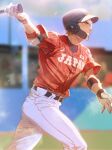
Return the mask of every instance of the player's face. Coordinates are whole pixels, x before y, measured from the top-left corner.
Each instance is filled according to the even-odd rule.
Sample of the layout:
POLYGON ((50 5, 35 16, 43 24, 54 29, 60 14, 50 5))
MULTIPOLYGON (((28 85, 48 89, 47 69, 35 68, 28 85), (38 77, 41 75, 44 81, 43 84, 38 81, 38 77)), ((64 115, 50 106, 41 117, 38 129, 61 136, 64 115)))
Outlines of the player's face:
POLYGON ((80 23, 79 24, 81 30, 82 30, 89 36, 92 30, 92 22, 93 21, 89 20, 88 21, 80 23))
MULTIPOLYGON (((92 24, 91 20, 88 20, 88 21, 80 23, 79 24, 81 30, 82 30, 87 34, 87 38, 86 38, 87 40, 90 34, 92 29, 92 24)), ((84 40, 86 40, 82 38, 77 35, 74 34, 70 32, 69 34, 68 32, 68 37, 71 43, 75 45, 78 44, 84 40)))

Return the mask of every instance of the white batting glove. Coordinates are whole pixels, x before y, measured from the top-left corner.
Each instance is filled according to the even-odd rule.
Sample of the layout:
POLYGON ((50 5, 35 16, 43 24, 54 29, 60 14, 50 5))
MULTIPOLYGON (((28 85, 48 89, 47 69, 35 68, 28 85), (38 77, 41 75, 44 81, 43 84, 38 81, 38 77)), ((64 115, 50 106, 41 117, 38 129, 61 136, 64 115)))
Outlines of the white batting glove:
POLYGON ((99 102, 101 103, 103 107, 101 112, 103 113, 105 110, 106 108, 108 112, 111 113, 112 111, 112 95, 109 94, 105 91, 101 93, 100 97, 98 97, 99 102))
POLYGON ((20 4, 15 4, 11 3, 6 7, 5 12, 11 16, 15 16, 19 13, 22 13, 23 11, 22 5, 20 4))
POLYGON ((23 8, 21 4, 16 4, 10 3, 6 8, 5 12, 11 16, 13 16, 17 18, 18 20, 19 21, 23 23, 27 23, 28 21, 28 15, 27 14, 23 12, 23 8))

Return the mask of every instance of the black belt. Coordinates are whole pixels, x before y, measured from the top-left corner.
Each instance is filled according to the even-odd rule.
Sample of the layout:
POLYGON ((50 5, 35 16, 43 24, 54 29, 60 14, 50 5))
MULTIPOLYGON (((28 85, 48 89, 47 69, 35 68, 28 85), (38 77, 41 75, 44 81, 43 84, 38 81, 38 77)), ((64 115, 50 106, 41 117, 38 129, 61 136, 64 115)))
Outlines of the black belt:
MULTIPOLYGON (((60 102, 64 101, 63 100, 63 98, 59 96, 55 96, 54 99, 60 102)), ((44 96, 48 97, 52 96, 52 93, 48 91, 47 90, 44 96)), ((37 90, 38 87, 37 86, 33 86, 33 89, 36 90, 37 90)))

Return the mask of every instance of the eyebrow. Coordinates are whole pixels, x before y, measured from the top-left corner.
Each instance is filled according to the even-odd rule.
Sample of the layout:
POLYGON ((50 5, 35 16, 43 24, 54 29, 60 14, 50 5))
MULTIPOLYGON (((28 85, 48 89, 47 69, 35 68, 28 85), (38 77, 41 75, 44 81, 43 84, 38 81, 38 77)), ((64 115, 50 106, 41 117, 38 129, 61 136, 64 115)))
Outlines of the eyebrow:
POLYGON ((89 24, 90 24, 90 23, 86 21, 83 23, 89 24))
POLYGON ((92 22, 88 21, 86 21, 83 23, 90 24, 88 25, 92 26, 92 22))

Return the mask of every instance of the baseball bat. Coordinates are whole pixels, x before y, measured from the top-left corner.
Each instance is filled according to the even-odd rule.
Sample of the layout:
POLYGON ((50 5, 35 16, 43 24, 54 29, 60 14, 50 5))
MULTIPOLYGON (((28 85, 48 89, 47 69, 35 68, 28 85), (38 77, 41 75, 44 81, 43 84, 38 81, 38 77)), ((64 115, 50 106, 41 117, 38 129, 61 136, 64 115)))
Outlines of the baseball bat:
MULTIPOLYGON (((15 9, 16 13, 22 13, 23 12, 23 8, 21 4, 12 5, 16 8, 15 9)), ((0 14, 7 13, 8 6, 4 7, 6 8, 0 9, 0 14)))

